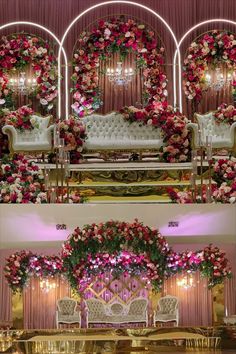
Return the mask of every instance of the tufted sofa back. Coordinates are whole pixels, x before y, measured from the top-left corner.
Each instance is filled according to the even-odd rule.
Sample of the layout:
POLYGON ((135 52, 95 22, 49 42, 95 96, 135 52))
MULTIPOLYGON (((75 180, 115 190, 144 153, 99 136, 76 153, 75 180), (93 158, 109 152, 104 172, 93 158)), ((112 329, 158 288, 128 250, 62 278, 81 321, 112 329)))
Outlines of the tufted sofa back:
POLYGON ((113 112, 104 116, 96 114, 82 118, 83 122, 86 127, 87 138, 85 142, 84 149, 96 151, 103 150, 148 150, 153 149, 158 150, 163 145, 163 141, 161 137, 160 130, 151 126, 143 125, 137 122, 130 123, 124 119, 122 114, 113 112))
POLYGON ((161 312, 165 314, 171 314, 175 313, 176 310, 178 305, 178 300, 177 298, 173 296, 168 296, 167 294, 167 296, 160 298, 158 304, 161 312))

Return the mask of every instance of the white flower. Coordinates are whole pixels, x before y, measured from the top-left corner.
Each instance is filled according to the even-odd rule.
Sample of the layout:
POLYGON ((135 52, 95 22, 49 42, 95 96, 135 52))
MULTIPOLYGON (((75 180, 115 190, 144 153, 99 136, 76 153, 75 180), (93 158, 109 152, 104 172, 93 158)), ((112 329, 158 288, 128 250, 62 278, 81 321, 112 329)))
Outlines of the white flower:
POLYGON ((0 105, 2 105, 6 102, 5 99, 0 99, 0 105))
POLYGON ((104 32, 105 38, 106 39, 108 39, 111 34, 111 30, 110 32, 109 28, 106 28, 104 32))
POLYGON ((125 37, 127 38, 131 36, 131 34, 128 30, 128 32, 126 32, 125 37))
POLYGON ((48 102, 46 99, 41 98, 40 101, 41 104, 45 106, 46 104, 47 106, 48 102))

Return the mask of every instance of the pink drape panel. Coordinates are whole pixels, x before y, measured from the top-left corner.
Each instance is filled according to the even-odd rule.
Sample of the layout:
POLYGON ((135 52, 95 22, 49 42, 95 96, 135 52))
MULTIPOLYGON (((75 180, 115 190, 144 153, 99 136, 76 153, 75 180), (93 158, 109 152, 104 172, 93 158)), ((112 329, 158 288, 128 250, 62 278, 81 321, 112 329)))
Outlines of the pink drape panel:
MULTIPOLYGON (((73 19, 80 13, 91 6, 100 3, 100 0, 82 0, 78 1, 70 0, 41 0, 36 4, 34 0, 1 0, 0 25, 12 21, 23 20, 30 21, 44 25, 54 32, 61 39, 65 30, 73 19)), ((193 1, 185 0, 146 0, 144 5, 158 12, 168 23, 179 40, 188 29, 199 22, 212 18, 222 18, 235 20, 236 16, 236 11, 235 0, 191 0, 193 1)), ((112 4, 94 9, 81 18, 70 31, 65 44, 69 59, 72 57, 73 48, 80 33, 85 29, 91 27, 98 19, 121 15, 137 18, 139 22, 144 23, 153 28, 155 32, 159 34, 163 42, 166 49, 166 69, 169 80, 169 100, 171 103, 173 99, 172 86, 172 63, 175 47, 171 36, 165 26, 150 13, 142 9, 132 5, 122 4, 112 4)), ((211 29, 227 29, 236 32, 235 26, 227 24, 206 24, 189 35, 184 42, 181 51, 183 59, 187 48, 191 41, 202 33, 211 29)), ((6 34, 24 30, 41 36, 46 39, 50 38, 47 34, 37 29, 27 26, 16 26, 3 31, 6 34)), ((217 104, 216 100, 208 95, 206 106, 198 108, 203 112, 216 108, 217 104), (211 101, 211 105, 209 107, 209 101, 211 101)), ((184 111, 191 117, 192 115, 191 102, 186 103, 184 98, 184 111)), ((113 94, 111 90, 109 99, 112 100, 113 94)), ((143 4, 143 0, 136 0, 141 4, 143 4)), ((132 96, 131 90, 126 94, 132 96)), ((225 99, 230 100, 230 96, 225 99)), ((110 106, 106 109, 110 110, 110 106)))
POLYGON ((226 250, 226 254, 230 261, 232 268, 232 273, 233 275, 231 279, 225 281, 225 315, 232 315, 236 314, 236 256, 235 258, 236 252, 236 245, 231 245, 231 247, 228 246, 228 248, 224 250, 226 250))
POLYGON ((23 299, 24 317, 24 329, 36 329, 55 328, 56 324, 55 320, 57 300, 65 296, 70 296, 70 289, 67 282, 64 281, 60 278, 51 279, 50 281, 56 283, 56 288, 51 290, 47 293, 43 292, 40 288, 40 280, 37 278, 32 278, 28 287, 24 291, 23 299))
POLYGON ((173 295, 179 298, 179 320, 180 325, 189 326, 208 326, 212 325, 212 298, 211 291, 207 289, 207 280, 200 278, 199 272, 196 272, 193 276, 195 286, 191 288, 185 289, 177 285, 177 279, 182 277, 181 275, 173 277, 167 280, 164 285, 164 295, 173 295))
POLYGON ((0 250, 0 327, 2 326, 4 327, 10 325, 11 327, 12 323, 12 308, 11 295, 11 291, 5 279, 3 269, 5 265, 5 258, 10 254, 8 250, 0 250))

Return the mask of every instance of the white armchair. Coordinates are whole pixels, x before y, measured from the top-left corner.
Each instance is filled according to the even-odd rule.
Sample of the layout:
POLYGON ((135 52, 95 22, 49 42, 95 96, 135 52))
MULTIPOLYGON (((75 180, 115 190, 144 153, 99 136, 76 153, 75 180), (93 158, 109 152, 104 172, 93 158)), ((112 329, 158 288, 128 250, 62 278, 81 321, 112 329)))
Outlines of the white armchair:
POLYGON ((227 149, 236 152, 236 122, 230 125, 224 123, 216 124, 214 116, 214 112, 210 112, 202 115, 195 113, 194 118, 195 116, 196 123, 188 123, 186 128, 192 132, 192 148, 198 148, 199 146, 200 138, 199 133, 199 129, 201 132, 201 139, 203 147, 206 147, 206 137, 210 135, 212 136, 212 149, 227 149))
POLYGON ((57 328, 59 328, 59 324, 62 323, 71 324, 75 323, 79 323, 81 328, 81 312, 77 310, 77 301, 68 297, 64 297, 64 298, 58 300, 57 303, 56 320, 56 324, 57 328))
POLYGON ((178 299, 177 297, 168 295, 159 299, 158 304, 159 309, 158 311, 154 311, 154 315, 153 322, 154 326, 156 326, 156 322, 172 322, 172 321, 176 322, 176 326, 178 326, 179 320, 178 299))
POLYGON ((6 125, 2 128, 2 132, 8 136, 9 142, 9 147, 11 152, 37 152, 35 151, 44 152, 52 150, 52 133, 55 125, 48 126, 50 121, 51 116, 45 117, 36 115, 32 115, 30 120, 34 128, 31 130, 21 131, 17 130, 14 126, 10 125, 6 125))

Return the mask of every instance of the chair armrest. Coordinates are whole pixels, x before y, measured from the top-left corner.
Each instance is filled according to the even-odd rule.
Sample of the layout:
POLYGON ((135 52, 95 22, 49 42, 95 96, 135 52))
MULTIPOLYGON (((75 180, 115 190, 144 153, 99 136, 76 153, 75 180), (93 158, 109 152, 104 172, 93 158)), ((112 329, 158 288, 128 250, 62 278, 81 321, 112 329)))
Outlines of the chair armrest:
POLYGON ((198 147, 199 145, 199 127, 197 123, 194 123, 190 122, 191 123, 187 123, 186 127, 187 129, 188 130, 193 133, 192 136, 191 144, 193 149, 198 147))
POLYGON ((17 132, 14 126, 10 125, 4 125, 2 129, 2 132, 7 135, 9 136, 11 133, 12 135, 13 140, 15 140, 17 136, 17 132))
POLYGON ((236 144, 236 122, 234 122, 230 127, 230 137, 233 144, 233 145, 236 144))

